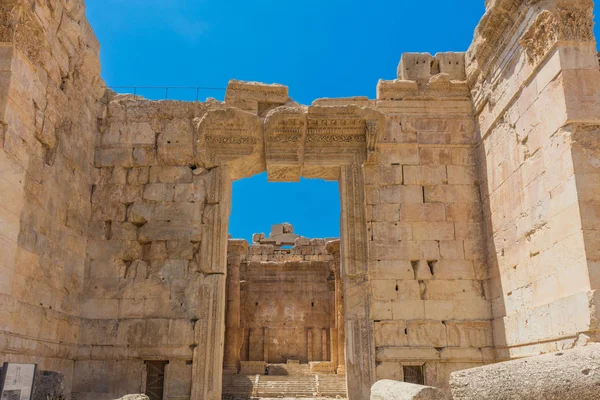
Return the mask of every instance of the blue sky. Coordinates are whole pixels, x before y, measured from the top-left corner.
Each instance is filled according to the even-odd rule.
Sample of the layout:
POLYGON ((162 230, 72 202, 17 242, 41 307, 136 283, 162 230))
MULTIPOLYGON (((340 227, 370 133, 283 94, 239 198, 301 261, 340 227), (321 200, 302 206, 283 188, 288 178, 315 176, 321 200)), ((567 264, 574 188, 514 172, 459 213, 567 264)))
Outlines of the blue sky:
MULTIPOLYGON (((301 1, 263 0, 87 0, 87 14, 101 44, 102 75, 108 86, 198 86, 224 88, 231 78, 289 85, 291 98, 308 105, 315 99, 323 97, 366 96, 374 98, 377 79, 394 79, 400 56, 403 52, 465 51, 471 42, 474 28, 484 12, 484 0, 432 0, 428 1, 400 0, 307 0, 301 1)), ((336 182, 306 180, 299 183, 268 184, 263 174, 252 178, 235 182, 230 230, 231 236, 249 238, 255 232, 269 232, 271 224, 287 221, 295 225, 297 233, 310 237, 330 237, 339 235, 339 196, 336 182)), ((169 98, 195 100, 195 90, 170 90, 169 98)), ((164 98, 164 90, 139 90, 139 94, 149 98, 164 98)), ((224 91, 202 91, 199 98, 214 97, 222 100, 224 91)))

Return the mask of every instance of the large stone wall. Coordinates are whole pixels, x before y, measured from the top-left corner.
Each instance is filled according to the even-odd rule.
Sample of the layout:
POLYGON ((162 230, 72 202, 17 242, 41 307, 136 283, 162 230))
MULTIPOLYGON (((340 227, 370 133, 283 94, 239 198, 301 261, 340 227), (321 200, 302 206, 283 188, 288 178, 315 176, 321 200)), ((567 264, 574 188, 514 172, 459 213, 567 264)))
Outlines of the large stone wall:
POLYGON ((596 234, 599 205, 598 201, 597 138, 591 139, 598 128, 600 75, 593 32, 592 1, 548 1, 530 5, 507 1, 497 1, 490 4, 467 56, 467 72, 481 138, 479 149, 480 169, 489 260, 494 321, 494 341, 500 358, 523 356, 567 348, 598 335, 598 274, 596 234), (507 25, 508 15, 516 22, 507 25))
POLYGON ((37 362, 40 369, 58 371, 65 375, 66 392, 70 392, 75 358, 80 335, 80 297, 83 289, 90 203, 92 161, 97 133, 96 122, 102 111, 103 82, 99 78, 99 45, 85 17, 83 1, 65 1, 40 2, 3 0, 0 6, 0 361, 37 362))
POLYGON ((599 339, 600 284, 597 225, 600 213, 598 155, 600 72, 592 33, 592 0, 490 1, 468 53, 403 54, 396 80, 379 82, 376 98, 320 99, 307 108, 289 100, 286 86, 231 81, 224 103, 155 102, 106 92, 99 77, 98 45, 84 17, 83 1, 2 1, 0 5, 0 304, 1 361, 33 361, 65 375, 66 391, 78 398, 111 398, 145 389, 145 360, 166 360, 166 398, 219 399, 221 390, 227 263, 227 234, 231 181, 266 171, 272 181, 296 181, 301 177, 339 180, 342 210, 341 246, 336 254, 344 306, 346 369, 350 399, 365 399, 376 378, 402 379, 403 366, 424 365, 425 384, 447 387, 449 372, 490 362, 571 347, 599 339))
POLYGON ((386 131, 380 140, 375 162, 365 167, 366 196, 370 247, 369 270, 372 287, 372 312, 377 364, 377 378, 403 380, 403 366, 424 365, 425 383, 446 388, 450 372, 493 361, 490 299, 477 171, 476 128, 473 119, 473 108, 465 80, 464 53, 443 53, 433 57, 428 54, 403 54, 398 70, 398 80, 379 82, 377 108, 386 113, 387 121, 386 131))
MULTIPOLYGON (((208 170, 196 166, 192 155, 194 130, 192 121, 206 112, 208 105, 171 102, 159 103, 133 99, 127 96, 109 97, 107 114, 101 122, 95 157, 94 182, 91 201, 92 214, 90 223, 84 291, 81 307, 81 334, 73 392, 79 398, 114 398, 128 393, 145 391, 146 360, 163 360, 169 362, 166 368, 166 398, 191 397, 193 364, 210 368, 200 352, 210 352, 209 358, 218 366, 222 360, 222 354, 211 340, 222 335, 224 296, 224 264, 219 267, 219 257, 209 250, 212 230, 224 219, 224 229, 217 234, 226 236, 230 180, 222 167, 208 170)), ((224 263, 226 247, 215 249, 224 263)))

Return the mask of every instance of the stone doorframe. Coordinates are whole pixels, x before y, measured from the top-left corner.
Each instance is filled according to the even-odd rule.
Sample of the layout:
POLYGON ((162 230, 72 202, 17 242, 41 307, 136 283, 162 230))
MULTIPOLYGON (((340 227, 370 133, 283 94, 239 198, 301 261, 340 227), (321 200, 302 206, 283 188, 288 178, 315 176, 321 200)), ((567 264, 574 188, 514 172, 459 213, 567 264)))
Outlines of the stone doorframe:
MULTIPOLYGON (((211 196, 203 223, 201 269, 205 276, 205 284, 201 293, 200 304, 210 304, 195 327, 196 347, 194 351, 192 386, 192 400, 221 400, 225 320, 225 277, 227 266, 228 221, 231 202, 231 181, 266 171, 270 181, 298 181, 300 177, 338 180, 340 185, 341 207, 341 270, 344 292, 346 371, 348 395, 349 400, 363 400, 369 398, 371 385, 375 382, 375 350, 370 313, 371 292, 368 277, 368 241, 364 175, 363 166, 374 158, 378 138, 382 135, 385 122, 383 115, 374 109, 355 106, 319 106, 305 107, 256 102, 255 112, 230 107, 212 110, 196 121, 196 156, 204 168, 218 168, 208 192, 211 196), (262 115, 256 110, 271 108, 262 115)), ((280 86, 262 85, 258 88, 268 93, 271 88, 280 86)), ((247 84, 256 90, 257 85, 247 84)))

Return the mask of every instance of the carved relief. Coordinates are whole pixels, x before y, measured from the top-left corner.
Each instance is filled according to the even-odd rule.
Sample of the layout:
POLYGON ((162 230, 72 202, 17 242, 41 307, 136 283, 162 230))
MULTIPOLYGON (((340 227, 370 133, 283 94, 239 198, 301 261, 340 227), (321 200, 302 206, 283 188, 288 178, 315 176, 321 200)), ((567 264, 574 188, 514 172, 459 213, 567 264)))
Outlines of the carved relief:
POLYGON ((594 40, 593 29, 593 14, 591 6, 583 9, 572 7, 570 8, 560 8, 554 11, 550 11, 546 10, 541 12, 528 30, 521 39, 521 44, 525 49, 529 64, 535 64, 540 61, 557 42, 564 41, 577 41, 582 42, 594 40))
POLYGON ((359 107, 352 106, 346 107, 324 107, 314 106, 309 108, 309 112, 307 116, 307 127, 305 153, 305 163, 325 167, 345 165, 363 162, 366 158, 366 122, 359 107))
POLYGON ((299 181, 301 174, 301 169, 303 161, 304 147, 304 142, 306 130, 306 115, 303 109, 287 107, 280 107, 271 111, 267 116, 265 120, 265 148, 267 169, 270 181, 299 181))
POLYGON ((231 169, 231 175, 234 180, 257 173, 264 169, 261 124, 258 117, 250 113, 234 108, 227 109, 213 110, 207 112, 204 117, 197 121, 196 159, 199 165, 208 168, 228 165, 231 169))
POLYGON ((40 61, 40 54, 42 49, 43 37, 43 32, 39 24, 35 20, 31 13, 26 10, 24 5, 18 4, 11 8, 6 7, 0 8, 0 42, 5 42, 12 43, 27 56, 32 63, 36 63, 40 61))

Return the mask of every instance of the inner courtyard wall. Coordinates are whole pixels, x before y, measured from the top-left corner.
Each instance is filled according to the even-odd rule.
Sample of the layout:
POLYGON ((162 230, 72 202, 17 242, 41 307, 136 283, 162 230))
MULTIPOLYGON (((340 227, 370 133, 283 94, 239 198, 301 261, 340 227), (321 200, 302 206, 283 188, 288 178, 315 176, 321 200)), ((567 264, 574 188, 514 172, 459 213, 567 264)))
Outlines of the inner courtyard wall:
POLYGON ((289 360, 297 360, 302 363, 332 360, 332 353, 337 359, 337 344, 336 293, 336 282, 334 268, 334 256, 327 251, 325 240, 319 239, 298 238, 294 246, 288 249, 269 244, 253 243, 249 246, 247 241, 230 239, 228 255, 225 361, 224 369, 235 368, 235 372, 239 372, 239 361, 263 361, 267 363, 285 363, 289 360))
MULTIPOLYGON (((81 308, 81 332, 73 392, 77 398, 112 399, 131 393, 143 393, 146 388, 146 361, 167 361, 164 398, 191 398, 193 374, 218 374, 222 360, 223 313, 225 290, 225 257, 231 183, 227 171, 222 168, 206 169, 195 166, 193 119, 203 116, 210 105, 200 103, 154 102, 123 96, 109 95, 106 116, 99 122, 100 134, 96 143, 94 179, 84 292, 81 308), (212 240, 214 229, 223 240, 220 244, 212 240), (200 371, 193 367, 211 369, 200 371)), ((194 388, 205 391, 204 399, 214 388, 194 388)))
POLYGON ((83 291, 88 225, 91 213, 90 197, 93 156, 97 133, 96 120, 102 114, 104 89, 99 74, 99 45, 86 19, 83 1, 32 2, 5 0, 0 3, 0 361, 37 363, 39 369, 58 371, 64 374, 67 394, 71 391, 74 360, 77 356, 80 336, 80 299, 83 291))
POLYGON ((480 172, 489 254, 494 325, 494 340, 499 360, 560 350, 598 339, 598 309, 597 216, 599 211, 597 170, 598 138, 591 139, 597 131, 600 75, 592 19, 593 1, 545 1, 519 7, 519 2, 497 1, 491 4, 475 35, 475 39, 467 54, 467 76, 471 90, 481 142, 479 146, 480 172))

